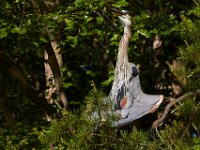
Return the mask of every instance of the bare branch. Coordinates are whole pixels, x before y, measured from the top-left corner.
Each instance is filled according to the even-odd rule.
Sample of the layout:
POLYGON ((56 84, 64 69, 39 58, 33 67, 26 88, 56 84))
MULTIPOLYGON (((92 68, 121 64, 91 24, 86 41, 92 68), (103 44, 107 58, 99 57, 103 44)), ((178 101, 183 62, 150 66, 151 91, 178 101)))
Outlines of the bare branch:
POLYGON ((184 100, 189 97, 195 94, 191 92, 189 92, 185 94, 176 99, 172 99, 166 106, 164 111, 161 117, 153 122, 152 129, 153 129, 157 128, 160 124, 161 123, 162 123, 167 116, 169 112, 171 107, 175 105, 177 103, 183 100, 184 100))

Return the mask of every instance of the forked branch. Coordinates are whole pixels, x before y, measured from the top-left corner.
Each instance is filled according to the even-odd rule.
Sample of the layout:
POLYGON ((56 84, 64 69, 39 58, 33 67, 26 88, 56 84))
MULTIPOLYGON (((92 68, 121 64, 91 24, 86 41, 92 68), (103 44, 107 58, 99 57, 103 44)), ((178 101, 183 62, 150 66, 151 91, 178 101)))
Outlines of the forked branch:
POLYGON ((154 121, 152 125, 152 129, 154 129, 158 127, 165 119, 167 116, 169 112, 171 107, 175 105, 177 103, 184 100, 189 97, 193 95, 195 95, 195 93, 189 92, 185 94, 176 99, 172 99, 166 106, 163 112, 161 117, 154 121))

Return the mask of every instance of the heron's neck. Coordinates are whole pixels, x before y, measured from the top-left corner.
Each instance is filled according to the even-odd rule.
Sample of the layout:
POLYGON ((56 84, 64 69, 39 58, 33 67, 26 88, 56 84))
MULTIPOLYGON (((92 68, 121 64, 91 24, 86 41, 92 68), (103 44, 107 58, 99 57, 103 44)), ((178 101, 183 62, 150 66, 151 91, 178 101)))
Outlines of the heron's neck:
POLYGON ((131 27, 129 26, 125 26, 124 29, 124 33, 121 39, 118 51, 117 66, 119 66, 123 65, 122 62, 127 61, 128 61, 128 52, 129 40, 131 36, 131 27))
POLYGON ((128 37, 129 39, 131 36, 131 27, 129 26, 125 26, 124 29, 124 35, 128 37))

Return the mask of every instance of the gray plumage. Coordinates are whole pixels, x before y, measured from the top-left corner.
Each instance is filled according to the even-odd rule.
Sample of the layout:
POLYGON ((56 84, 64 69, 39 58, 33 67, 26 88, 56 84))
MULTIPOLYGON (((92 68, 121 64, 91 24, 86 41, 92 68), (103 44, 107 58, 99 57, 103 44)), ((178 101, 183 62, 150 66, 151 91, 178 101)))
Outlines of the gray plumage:
MULTIPOLYGON (((118 53, 116 66, 115 68, 114 79, 111 91, 109 95, 105 100, 106 101, 110 101, 113 105, 113 109, 110 110, 106 112, 100 112, 101 116, 112 115, 114 115, 119 116, 119 120, 113 122, 113 126, 116 127, 121 127, 133 122, 134 121, 139 118, 143 117, 143 116, 156 110, 162 102, 163 100, 163 96, 161 95, 151 95, 143 93, 140 83, 139 74, 138 70, 135 64, 129 62, 128 59, 128 50, 129 40, 131 36, 131 23, 130 16, 122 11, 121 15, 119 18, 124 28, 124 33, 120 42, 118 53), (121 107, 121 101, 126 98, 125 104, 121 107)), ((94 112, 93 117, 97 117, 98 119, 98 114, 94 112)), ((120 12, 119 9, 118 12, 120 12)))

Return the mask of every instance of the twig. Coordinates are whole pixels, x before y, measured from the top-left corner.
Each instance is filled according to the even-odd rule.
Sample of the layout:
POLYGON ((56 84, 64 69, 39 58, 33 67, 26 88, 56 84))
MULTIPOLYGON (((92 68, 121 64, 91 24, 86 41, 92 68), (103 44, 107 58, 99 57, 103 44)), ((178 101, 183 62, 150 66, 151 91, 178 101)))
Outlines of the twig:
POLYGON ((199 137, 200 134, 199 133, 197 126, 193 123, 191 124, 194 129, 197 133, 197 137, 199 137))
POLYGON ((170 148, 170 150, 173 150, 169 143, 167 142, 166 144, 166 142, 162 137, 159 132, 157 128, 155 129, 157 134, 160 139, 166 146, 170 148))
POLYGON ((162 123, 167 116, 169 112, 171 107, 175 105, 177 103, 195 94, 191 92, 189 92, 185 94, 176 99, 171 100, 169 103, 170 104, 167 104, 163 113, 161 117, 153 122, 152 126, 152 130, 153 129, 157 128, 160 124, 161 123, 162 123))

